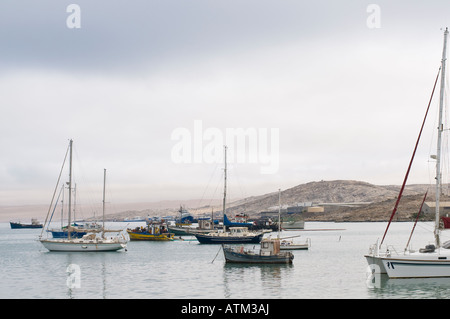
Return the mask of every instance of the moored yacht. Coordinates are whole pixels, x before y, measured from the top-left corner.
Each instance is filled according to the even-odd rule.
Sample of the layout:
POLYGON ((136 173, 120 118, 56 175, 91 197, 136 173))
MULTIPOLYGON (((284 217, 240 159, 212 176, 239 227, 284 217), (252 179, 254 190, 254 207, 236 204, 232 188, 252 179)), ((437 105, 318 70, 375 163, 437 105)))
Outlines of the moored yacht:
MULTIPOLYGON (((105 215, 105 193, 106 169, 104 169, 103 196, 103 226, 99 229, 92 229, 89 234, 87 234, 80 238, 73 238, 71 235, 72 230, 71 221, 71 203, 72 169, 72 147, 73 141, 70 139, 69 148, 70 152, 69 179, 68 185, 69 189, 69 208, 67 234, 67 238, 42 238, 42 231, 39 239, 43 246, 50 251, 80 252, 91 251, 115 251, 126 248, 128 240, 124 235, 116 235, 109 238, 105 236, 105 232, 111 232, 118 233, 122 230, 106 230, 104 221, 105 215)), ((51 202, 50 207, 53 206, 51 202)))
MULTIPOLYGON (((441 170, 441 148, 442 134, 444 130, 443 121, 443 111, 445 95, 446 61, 446 54, 448 30, 447 27, 444 33, 444 42, 440 72, 441 82, 439 108, 439 120, 437 140, 437 154, 432 158, 436 160, 436 203, 434 233, 435 243, 427 245, 417 251, 409 248, 409 240, 403 252, 398 252, 394 249, 388 247, 385 251, 381 249, 383 243, 390 224, 396 212, 398 204, 401 198, 422 132, 431 102, 433 94, 431 96, 425 116, 405 178, 393 211, 382 239, 380 245, 376 244, 370 248, 369 253, 365 257, 371 269, 372 273, 386 273, 391 278, 417 278, 440 277, 450 277, 450 242, 441 244, 441 230, 439 226, 440 218, 441 170)), ((436 87, 438 76, 433 86, 436 87)), ((422 205, 426 198, 425 194, 422 205)))

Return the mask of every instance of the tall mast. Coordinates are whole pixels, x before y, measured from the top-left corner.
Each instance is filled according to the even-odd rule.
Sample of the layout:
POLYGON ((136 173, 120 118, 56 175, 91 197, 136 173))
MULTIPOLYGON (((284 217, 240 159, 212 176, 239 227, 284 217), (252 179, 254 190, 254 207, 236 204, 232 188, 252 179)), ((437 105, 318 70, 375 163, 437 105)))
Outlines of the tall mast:
MULTIPOLYGON (((224 149, 224 187, 223 206, 223 214, 224 220, 225 222, 226 206, 226 197, 227 179, 227 147, 225 144, 224 149)), ((226 227, 224 223, 223 229, 226 230, 226 227)))
POLYGON ((64 204, 64 196, 65 186, 63 182, 61 192, 62 192, 61 209, 61 220, 60 225, 61 223, 61 229, 63 229, 63 220, 64 204))
POLYGON ((281 222, 281 189, 279 189, 279 201, 278 218, 278 239, 280 239, 281 222))
POLYGON ((71 233, 70 229, 71 225, 71 202, 72 182, 72 148, 73 140, 71 139, 69 143, 70 152, 69 161, 69 185, 68 183, 69 188, 69 192, 68 211, 68 239, 71 239, 71 233))
POLYGON ((104 175, 103 192, 103 222, 102 237, 104 237, 105 231, 105 193, 106 177, 106 169, 104 169, 104 175))
POLYGON ((75 183, 73 191, 74 192, 74 196, 73 211, 73 220, 76 221, 76 187, 77 187, 76 183, 75 183))
POLYGON ((444 44, 442 56, 441 67, 442 68, 441 73, 440 99, 439 106, 439 117, 438 136, 437 145, 436 168, 436 196, 435 237, 436 246, 439 247, 440 245, 439 233, 440 205, 441 181, 441 141, 443 129, 443 125, 442 121, 443 113, 444 97, 445 81, 446 71, 445 73, 446 61, 446 50, 447 42, 448 28, 445 29, 444 36, 444 44))

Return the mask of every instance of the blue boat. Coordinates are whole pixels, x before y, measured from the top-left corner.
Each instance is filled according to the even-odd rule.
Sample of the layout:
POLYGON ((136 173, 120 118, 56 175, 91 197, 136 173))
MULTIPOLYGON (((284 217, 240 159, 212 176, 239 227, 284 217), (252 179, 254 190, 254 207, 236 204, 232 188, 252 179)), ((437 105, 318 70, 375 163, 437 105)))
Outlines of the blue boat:
POLYGON ((18 222, 10 222, 10 225, 11 229, 15 229, 32 228, 43 228, 43 225, 39 223, 36 219, 32 219, 32 220, 31 224, 25 224, 18 222))
POLYGON ((246 227, 251 228, 255 225, 251 222, 246 222, 246 215, 237 215, 236 218, 240 218, 238 219, 243 221, 240 221, 234 222, 230 221, 226 214, 224 214, 223 217, 223 222, 224 226, 229 227, 246 227))
MULTIPOLYGON (((63 230, 47 230, 47 232, 51 232, 53 238, 68 238, 68 231, 65 229, 61 229, 63 230)), ((71 238, 82 238, 83 236, 87 234, 87 232, 83 231, 71 231, 71 238)))
MULTIPOLYGON (((90 231, 95 230, 101 229, 101 225, 97 223, 93 222, 86 222, 85 224, 81 224, 73 223, 71 229, 71 238, 81 238, 85 235, 89 233, 90 231)), ((53 238, 68 238, 68 231, 67 226, 65 226, 59 229, 47 229, 47 232, 51 232, 53 238)))
POLYGON ((188 226, 192 225, 194 218, 191 213, 182 207, 180 205, 180 208, 178 212, 180 213, 180 218, 175 220, 175 223, 177 227, 188 226))

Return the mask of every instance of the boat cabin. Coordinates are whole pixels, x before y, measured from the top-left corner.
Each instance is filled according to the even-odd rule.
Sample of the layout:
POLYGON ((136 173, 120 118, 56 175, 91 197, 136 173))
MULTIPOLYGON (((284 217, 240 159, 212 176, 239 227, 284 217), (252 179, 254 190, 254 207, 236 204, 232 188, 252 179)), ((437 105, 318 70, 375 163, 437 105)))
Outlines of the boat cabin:
POLYGON ((198 228, 201 229, 212 229, 214 228, 213 223, 210 218, 199 218, 198 221, 198 228))
POLYGON ((133 230, 129 230, 135 233, 140 233, 144 234, 157 235, 161 234, 168 233, 167 225, 163 223, 157 222, 147 222, 147 226, 146 227, 140 226, 142 227, 137 227, 133 230))
POLYGON ((260 254, 264 256, 268 256, 275 255, 280 253, 280 240, 276 239, 263 239, 260 244, 261 245, 260 254))

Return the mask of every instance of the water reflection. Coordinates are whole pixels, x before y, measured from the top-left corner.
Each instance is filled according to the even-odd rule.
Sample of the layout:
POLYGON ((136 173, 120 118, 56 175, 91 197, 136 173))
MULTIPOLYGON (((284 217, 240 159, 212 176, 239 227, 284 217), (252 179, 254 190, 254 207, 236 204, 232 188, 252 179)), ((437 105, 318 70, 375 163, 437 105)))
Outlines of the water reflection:
POLYGON ((401 299, 405 298, 409 299, 414 298, 422 299, 426 298, 431 299, 437 299, 450 298, 450 278, 428 278, 406 279, 391 279, 385 274, 374 276, 368 286, 369 297, 374 298, 396 298, 401 299))
POLYGON ((251 289, 258 291, 258 295, 253 295, 249 298, 262 298, 266 295, 276 295, 280 296, 283 289, 283 278, 287 278, 293 267, 293 264, 278 264, 274 265, 268 264, 264 265, 240 264, 225 263, 223 268, 224 298, 238 298, 242 296, 248 296, 251 289))
MULTIPOLYGON (((80 253, 74 252, 68 252, 66 256, 66 261, 64 265, 67 278, 66 276, 67 297, 70 299, 74 299, 85 294, 101 295, 101 298, 106 299, 108 289, 107 280, 107 257, 104 252, 99 253, 95 253, 95 256, 89 256, 94 257, 90 264, 86 265, 83 260, 79 260, 80 253)), ((58 252, 58 256, 63 253, 58 252)), ((82 255, 86 253, 81 253, 81 256, 82 255)))

